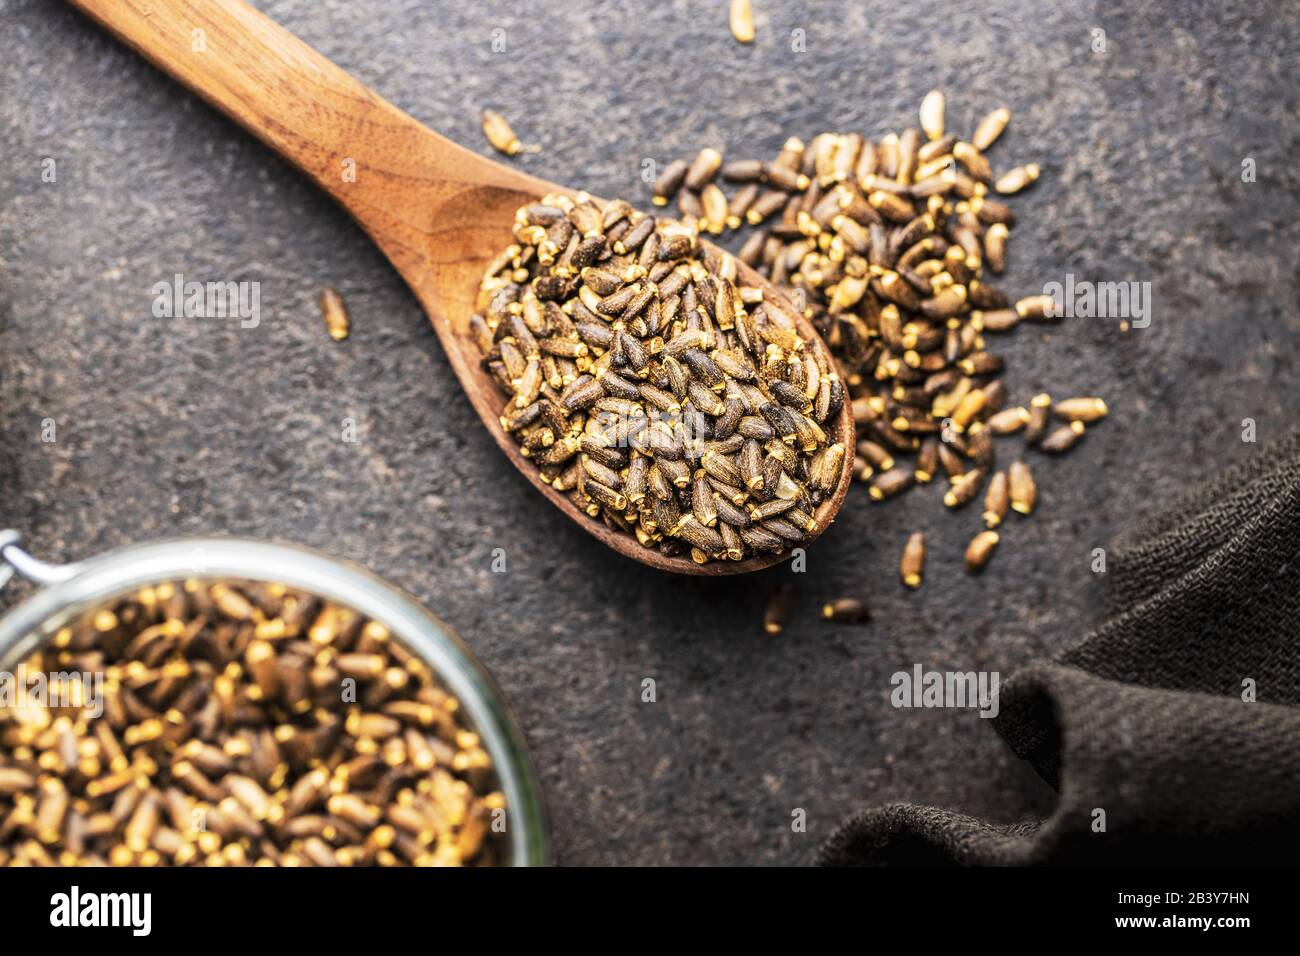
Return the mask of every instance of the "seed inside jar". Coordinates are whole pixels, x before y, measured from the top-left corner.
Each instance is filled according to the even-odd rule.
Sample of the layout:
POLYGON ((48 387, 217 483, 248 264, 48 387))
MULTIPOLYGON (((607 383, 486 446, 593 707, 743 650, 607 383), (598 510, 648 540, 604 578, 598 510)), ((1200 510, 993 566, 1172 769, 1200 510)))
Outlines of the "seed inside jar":
POLYGON ((437 676, 379 623, 337 604, 275 584, 189 580, 147 587, 86 614, 22 662, 16 674, 49 675, 48 694, 0 710, 0 865, 212 865, 216 866, 487 865, 502 862, 505 803, 488 753, 437 676))

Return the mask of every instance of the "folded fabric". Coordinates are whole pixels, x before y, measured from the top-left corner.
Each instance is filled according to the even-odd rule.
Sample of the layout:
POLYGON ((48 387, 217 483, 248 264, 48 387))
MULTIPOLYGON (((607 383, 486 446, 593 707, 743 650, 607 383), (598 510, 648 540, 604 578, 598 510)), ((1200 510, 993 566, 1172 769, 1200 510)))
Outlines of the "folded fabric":
POLYGON ((1271 446, 1247 449, 1249 458, 1123 534, 1107 552, 1109 607, 1105 624, 1054 660, 1034 663, 1018 672, 1003 688, 995 727, 1018 756, 1028 760, 1059 793, 1058 805, 1046 820, 997 826, 951 811, 898 803, 864 811, 847 820, 818 851, 817 862, 824 865, 1153 863, 1293 863, 1300 848, 1300 431, 1271 446))

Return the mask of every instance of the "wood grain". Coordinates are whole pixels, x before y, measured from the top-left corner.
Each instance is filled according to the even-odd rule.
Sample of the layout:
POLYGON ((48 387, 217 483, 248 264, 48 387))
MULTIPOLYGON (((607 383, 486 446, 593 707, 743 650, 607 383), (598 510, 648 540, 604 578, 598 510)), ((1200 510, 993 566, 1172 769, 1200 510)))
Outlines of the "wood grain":
MULTIPOLYGON (((789 554, 696 564, 687 557, 668 558, 587 516, 542 480, 537 469, 498 424, 505 397, 481 367, 475 345, 465 336, 478 285, 487 262, 510 242, 514 210, 546 192, 574 191, 495 163, 444 138, 395 107, 280 26, 239 0, 68 0, 126 44, 217 108, 304 172, 355 218, 410 286, 427 313, 468 399, 507 458, 550 502, 607 546, 644 564, 671 572, 713 576, 750 572, 782 562, 789 554)), ((842 503, 852 477, 854 426, 847 401, 832 430, 847 451, 839 485, 816 511, 818 528, 807 544, 828 527, 842 503)), ((740 279, 777 299, 782 294, 743 264, 740 279)), ((827 349, 806 321, 800 331, 825 354, 827 349)))

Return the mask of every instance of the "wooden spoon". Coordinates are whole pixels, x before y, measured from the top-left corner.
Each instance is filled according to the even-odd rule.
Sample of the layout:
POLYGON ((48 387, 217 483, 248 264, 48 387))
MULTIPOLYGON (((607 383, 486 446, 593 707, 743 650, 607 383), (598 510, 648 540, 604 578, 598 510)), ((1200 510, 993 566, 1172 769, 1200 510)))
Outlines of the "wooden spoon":
MULTIPOLYGON (((609 547, 644 564, 679 573, 720 575, 754 571, 780 562, 790 555, 761 555, 741 562, 713 561, 701 566, 686 557, 668 558, 580 512, 566 497, 543 482, 537 468, 498 424, 505 397, 480 365, 480 354, 466 330, 486 263, 509 243, 515 209, 544 194, 574 192, 488 160, 440 136, 377 95, 306 44, 240 0, 68 0, 131 47, 216 107, 288 160, 343 205, 382 250, 415 293, 429 317, 467 397, 508 459, 552 504, 609 547)), ((830 523, 844 499, 852 475, 854 430, 848 401, 831 430, 846 449, 844 469, 835 491, 816 509, 818 533, 830 523)), ((742 264, 739 271, 743 284, 762 287, 766 297, 784 298, 772 285, 742 264)), ((801 319, 801 332, 825 353, 827 349, 810 325, 801 319)))

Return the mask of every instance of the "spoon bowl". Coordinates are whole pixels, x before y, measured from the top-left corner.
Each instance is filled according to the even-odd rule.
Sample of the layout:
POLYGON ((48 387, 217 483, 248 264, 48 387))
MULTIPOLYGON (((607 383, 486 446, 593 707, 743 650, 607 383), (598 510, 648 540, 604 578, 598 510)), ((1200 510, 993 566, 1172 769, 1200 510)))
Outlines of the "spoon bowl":
MULTIPOLYGON (((539 471, 498 423, 506 398, 483 367, 467 328, 487 263, 511 242, 516 209, 550 192, 573 195, 575 191, 492 161, 444 138, 394 106, 242 0, 68 0, 72 4, 279 153, 335 198, 355 219, 391 261, 423 306, 469 401, 510 462, 557 508, 609 547, 644 564, 671 572, 716 576, 754 571, 785 561, 792 552, 698 565, 688 557, 668 557, 582 513, 568 498, 542 481, 539 471)), ((828 429, 847 451, 839 483, 816 510, 817 527, 801 547, 825 530, 839 510, 852 477, 854 425, 848 400, 828 429)), ((749 267, 738 262, 740 284, 762 288, 764 297, 786 302, 784 295, 749 267)), ((801 314, 798 319, 803 338, 830 358, 824 343, 801 314)), ((709 255, 719 251, 705 243, 709 255)))

